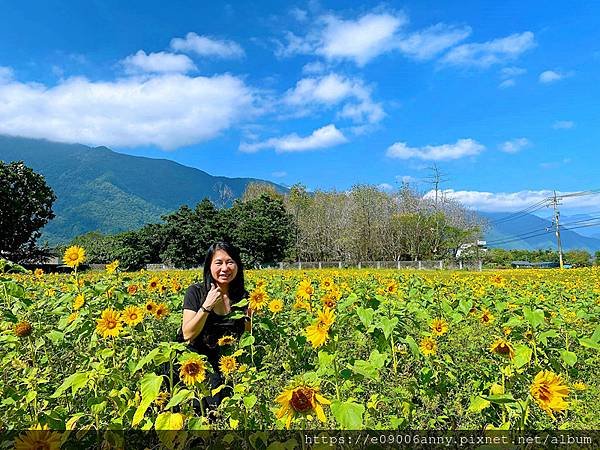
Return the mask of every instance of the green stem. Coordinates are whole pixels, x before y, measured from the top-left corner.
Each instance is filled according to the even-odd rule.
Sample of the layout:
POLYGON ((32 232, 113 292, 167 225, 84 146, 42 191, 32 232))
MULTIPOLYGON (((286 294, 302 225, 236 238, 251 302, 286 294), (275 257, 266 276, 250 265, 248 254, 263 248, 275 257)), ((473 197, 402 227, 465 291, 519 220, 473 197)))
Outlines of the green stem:
POLYGON ((341 401, 341 398, 339 384, 339 372, 337 362, 337 334, 334 340, 334 349, 333 360, 335 376, 336 397, 338 401, 341 401))

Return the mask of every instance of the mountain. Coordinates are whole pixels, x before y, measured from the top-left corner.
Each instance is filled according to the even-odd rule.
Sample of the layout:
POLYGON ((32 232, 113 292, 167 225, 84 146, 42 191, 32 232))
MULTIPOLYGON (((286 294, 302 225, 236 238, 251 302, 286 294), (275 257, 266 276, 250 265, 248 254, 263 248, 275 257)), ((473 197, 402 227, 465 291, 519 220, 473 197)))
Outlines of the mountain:
POLYGON ((185 204, 192 207, 206 197, 219 206, 227 205, 241 196, 250 182, 257 181, 274 185, 279 192, 286 192, 287 188, 268 182, 251 178, 232 178, 213 176, 201 170, 185 166, 166 159, 154 159, 121 154, 104 147, 93 148, 84 145, 59 143, 42 140, 0 136, 0 160, 7 162, 21 160, 35 171, 43 175, 58 197, 53 206, 56 217, 43 228, 42 242, 47 240, 50 245, 68 242, 72 238, 83 233, 96 230, 106 233, 114 233, 138 228, 147 223, 159 223, 161 215, 171 212, 185 204))
MULTIPOLYGON (((530 214, 516 216, 512 213, 496 212, 478 212, 489 223, 484 233, 489 248, 522 249, 526 250, 556 248, 556 237, 554 232, 555 228, 552 221, 530 214), (515 217, 510 220, 505 220, 509 217, 515 217)), ((583 236, 577 232, 566 229, 561 229, 561 243, 564 250, 582 249, 594 252, 600 250, 600 239, 588 236, 583 236)))

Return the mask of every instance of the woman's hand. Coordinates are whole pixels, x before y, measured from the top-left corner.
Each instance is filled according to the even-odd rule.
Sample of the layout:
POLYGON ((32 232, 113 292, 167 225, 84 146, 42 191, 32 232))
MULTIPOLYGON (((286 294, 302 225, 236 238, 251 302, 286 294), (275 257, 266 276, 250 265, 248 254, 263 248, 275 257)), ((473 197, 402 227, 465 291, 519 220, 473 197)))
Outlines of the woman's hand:
POLYGON ((202 306, 209 310, 213 310, 214 306, 219 302, 223 300, 222 294, 221 290, 219 286, 211 282, 211 288, 207 295, 207 296, 202 306))

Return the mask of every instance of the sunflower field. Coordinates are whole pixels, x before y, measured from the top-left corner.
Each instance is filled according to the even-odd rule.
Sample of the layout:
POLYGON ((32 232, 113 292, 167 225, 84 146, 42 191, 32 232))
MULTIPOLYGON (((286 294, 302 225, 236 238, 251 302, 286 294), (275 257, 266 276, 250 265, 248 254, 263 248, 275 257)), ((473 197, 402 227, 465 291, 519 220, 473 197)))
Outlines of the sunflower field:
POLYGON ((101 430, 119 429, 164 430, 243 429, 250 430, 297 429, 439 429, 452 430, 515 429, 600 429, 600 388, 597 375, 600 367, 600 270, 596 268, 565 270, 511 270, 482 273, 384 270, 246 271, 246 281, 253 326, 239 338, 223 338, 219 343, 226 352, 219 364, 233 390, 211 421, 194 404, 210 393, 206 380, 210 365, 201 357, 174 340, 182 319, 182 302, 186 287, 202 278, 200 271, 121 272, 116 261, 101 272, 77 272, 85 253, 71 248, 64 261, 77 269, 71 274, 20 273, 0 275, 0 399, 0 429, 101 430))

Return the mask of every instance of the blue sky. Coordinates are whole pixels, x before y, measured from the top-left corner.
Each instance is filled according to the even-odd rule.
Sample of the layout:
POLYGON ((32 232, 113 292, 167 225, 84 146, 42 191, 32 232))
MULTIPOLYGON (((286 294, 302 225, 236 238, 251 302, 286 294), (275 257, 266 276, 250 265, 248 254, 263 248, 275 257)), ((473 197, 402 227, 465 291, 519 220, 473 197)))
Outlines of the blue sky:
MULTIPOLYGON (((403 180, 426 192, 434 163, 448 180, 441 186, 465 205, 488 210, 517 210, 537 201, 550 191, 569 192, 600 188, 598 143, 600 135, 600 32, 597 26, 600 4, 593 2, 428 2, 236 2, 215 4, 193 1, 67 1, 21 2, 10 0, 0 3, 0 133, 109 147, 127 154, 171 159, 215 175, 262 178, 290 186, 298 181, 311 189, 347 189, 358 183, 376 184, 385 190, 397 188, 403 180)), ((600 197, 582 196, 565 203, 579 212, 600 212, 600 197)))

